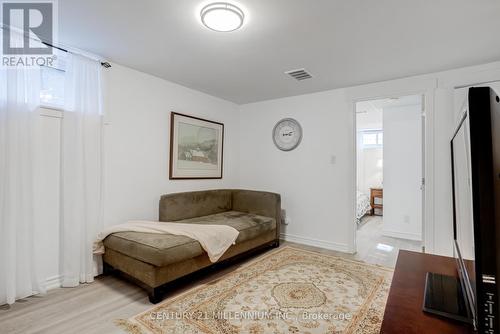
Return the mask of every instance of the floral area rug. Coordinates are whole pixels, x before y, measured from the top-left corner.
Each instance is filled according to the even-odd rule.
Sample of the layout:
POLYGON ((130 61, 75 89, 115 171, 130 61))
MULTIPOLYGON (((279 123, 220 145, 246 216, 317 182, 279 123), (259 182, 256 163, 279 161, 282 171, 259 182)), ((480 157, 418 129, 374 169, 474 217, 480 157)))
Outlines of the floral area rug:
POLYGON ((127 320, 117 320, 117 324, 127 332, 140 334, 187 333, 255 333, 379 333, 392 276, 394 270, 291 247, 283 247, 266 254, 238 269, 209 283, 201 285, 173 298, 168 299, 146 311, 127 320))

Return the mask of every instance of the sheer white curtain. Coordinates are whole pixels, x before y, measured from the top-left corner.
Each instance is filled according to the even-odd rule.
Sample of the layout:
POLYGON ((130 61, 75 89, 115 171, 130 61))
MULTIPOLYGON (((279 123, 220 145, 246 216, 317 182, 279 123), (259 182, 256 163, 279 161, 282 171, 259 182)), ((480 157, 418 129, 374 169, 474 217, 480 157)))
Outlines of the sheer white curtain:
POLYGON ((100 260, 92 255, 92 245, 98 233, 102 228, 102 125, 101 116, 102 112, 101 89, 101 63, 76 55, 69 55, 66 73, 65 98, 65 111, 62 126, 62 136, 61 223, 62 283, 64 287, 73 287, 81 283, 92 282, 100 269, 100 260))
MULTIPOLYGON (((45 291, 44 284, 37 273, 34 229, 36 218, 34 214, 35 198, 34 180, 35 170, 35 138, 38 115, 41 76, 39 67, 22 67, 10 68, 0 67, 0 304, 13 304, 15 300, 45 291)), ((12 33, 12 41, 22 44, 22 36, 16 36, 12 33)))

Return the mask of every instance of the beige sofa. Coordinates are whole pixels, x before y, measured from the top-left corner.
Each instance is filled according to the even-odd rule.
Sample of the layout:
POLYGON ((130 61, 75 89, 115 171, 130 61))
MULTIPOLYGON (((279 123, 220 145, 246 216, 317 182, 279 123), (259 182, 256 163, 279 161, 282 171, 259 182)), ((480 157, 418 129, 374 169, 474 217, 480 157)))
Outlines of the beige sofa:
MULTIPOLYGON (((279 247, 279 229, 281 218, 281 204, 280 195, 267 192, 243 190, 210 190, 204 191, 170 194, 161 197, 159 207, 159 221, 201 224, 222 224, 232 226, 240 232, 236 241, 217 263, 228 260, 245 253, 265 247, 279 247)), ((105 252, 103 256, 105 273, 118 271, 142 286, 148 291, 150 302, 155 303, 160 301, 168 288, 168 284, 213 265, 197 240, 188 237, 169 234, 158 234, 134 232, 121 232, 111 234, 104 240, 105 252)))

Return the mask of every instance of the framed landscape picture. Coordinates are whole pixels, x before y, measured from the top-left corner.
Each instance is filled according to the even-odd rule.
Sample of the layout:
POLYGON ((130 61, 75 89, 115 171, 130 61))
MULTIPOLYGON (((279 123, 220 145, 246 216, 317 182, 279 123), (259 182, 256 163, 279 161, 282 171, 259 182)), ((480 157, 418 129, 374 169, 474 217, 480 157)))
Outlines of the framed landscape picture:
POLYGON ((222 179, 224 124, 200 118, 172 112, 171 117, 170 140, 170 150, 169 179, 222 179))

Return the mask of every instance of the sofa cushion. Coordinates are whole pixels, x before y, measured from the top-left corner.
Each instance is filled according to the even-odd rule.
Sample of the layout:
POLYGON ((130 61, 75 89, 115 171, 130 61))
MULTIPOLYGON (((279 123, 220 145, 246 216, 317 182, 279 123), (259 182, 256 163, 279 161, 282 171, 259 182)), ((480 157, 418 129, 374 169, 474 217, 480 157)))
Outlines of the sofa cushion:
POLYGON ((166 222, 180 221, 180 220, 216 214, 232 210, 232 190, 209 190, 207 191, 202 191, 179 193, 169 194, 161 196, 159 207, 159 220, 166 222))
MULTIPOLYGON (((161 234, 134 232, 121 232, 117 233, 113 233, 104 240, 105 247, 137 259, 154 265, 159 267, 178 262, 201 255, 204 251, 198 241, 185 236, 181 236, 169 234, 161 234)), ((264 233, 272 230, 276 228, 276 221, 272 218, 246 213, 234 211, 227 211, 227 212, 177 221, 179 223, 207 224, 228 225, 237 229, 240 233, 236 241, 238 243, 255 238, 264 233)))

